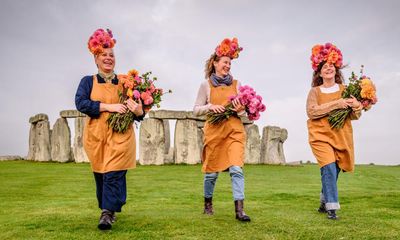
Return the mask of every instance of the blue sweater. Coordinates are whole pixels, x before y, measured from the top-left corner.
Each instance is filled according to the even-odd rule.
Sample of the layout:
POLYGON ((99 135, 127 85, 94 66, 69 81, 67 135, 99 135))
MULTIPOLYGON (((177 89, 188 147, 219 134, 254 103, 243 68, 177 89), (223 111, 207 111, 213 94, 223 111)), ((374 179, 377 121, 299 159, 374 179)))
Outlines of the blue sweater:
MULTIPOLYGON (((87 115, 92 118, 98 118, 100 115, 100 101, 92 101, 90 98, 91 93, 93 86, 93 76, 86 76, 81 79, 81 80, 76 93, 75 98, 75 103, 77 110, 87 115)), ((99 84, 103 84, 106 83, 104 79, 98 74, 97 75, 97 79, 99 84)), ((144 119, 145 113, 141 116, 135 117, 135 121, 140 121, 144 119)), ((118 85, 118 80, 116 76, 112 81, 112 84, 118 85)))

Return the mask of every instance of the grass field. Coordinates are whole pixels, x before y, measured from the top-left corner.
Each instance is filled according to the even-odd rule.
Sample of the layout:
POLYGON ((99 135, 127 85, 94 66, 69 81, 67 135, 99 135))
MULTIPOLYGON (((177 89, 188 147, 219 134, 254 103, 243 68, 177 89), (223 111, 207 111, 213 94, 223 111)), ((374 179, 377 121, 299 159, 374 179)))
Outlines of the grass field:
POLYGON ((325 215, 315 211, 319 203, 320 177, 318 165, 306 165, 302 167, 268 166, 245 166, 246 186, 245 211, 253 220, 249 223, 241 223, 234 219, 234 205, 232 199, 229 175, 226 173, 220 174, 215 191, 214 200, 215 215, 211 217, 203 215, 202 176, 199 166, 174 165, 164 166, 141 166, 128 172, 128 200, 111 231, 102 232, 97 229, 97 222, 100 213, 96 202, 94 180, 88 164, 76 164, 42 163, 22 161, 0 162, 0 239, 400 239, 400 166, 357 166, 354 174, 349 173, 341 174, 339 182, 339 196, 342 209, 338 213, 341 219, 337 221, 327 220, 325 215))

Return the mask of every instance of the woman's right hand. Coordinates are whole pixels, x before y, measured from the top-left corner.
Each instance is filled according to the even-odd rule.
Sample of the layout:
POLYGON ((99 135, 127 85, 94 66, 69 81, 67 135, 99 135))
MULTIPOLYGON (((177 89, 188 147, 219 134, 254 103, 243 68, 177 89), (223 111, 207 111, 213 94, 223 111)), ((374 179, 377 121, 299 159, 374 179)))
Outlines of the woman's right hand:
POLYGON ((225 107, 221 105, 211 105, 209 110, 215 113, 223 113, 225 111, 225 107))
POLYGON ((127 110, 127 106, 123 104, 117 103, 119 104, 107 104, 101 103, 100 106, 100 111, 104 111, 113 112, 121 113, 121 114, 126 112, 127 110))

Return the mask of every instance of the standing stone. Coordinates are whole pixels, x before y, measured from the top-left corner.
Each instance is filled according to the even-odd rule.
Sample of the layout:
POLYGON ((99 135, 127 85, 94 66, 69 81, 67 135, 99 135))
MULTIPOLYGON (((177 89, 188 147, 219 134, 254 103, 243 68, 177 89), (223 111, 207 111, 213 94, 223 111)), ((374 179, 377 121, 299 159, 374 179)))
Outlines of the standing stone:
POLYGON ((165 143, 164 153, 167 154, 169 153, 170 149, 170 130, 169 121, 167 120, 163 120, 164 129, 165 143))
POLYGON ((267 126, 263 128, 262 144, 261 151, 261 158, 260 162, 266 164, 285 164, 285 160, 283 148, 283 142, 288 138, 288 134, 286 129, 273 126, 267 126))
POLYGON ((260 162, 261 141, 258 126, 254 124, 248 124, 250 125, 245 125, 246 136, 245 157, 245 163, 248 164, 259 164, 260 162))
POLYGON ((30 128, 29 137, 29 147, 28 154, 26 159, 29 160, 35 160, 36 142, 36 123, 32 123, 30 128))
POLYGON ((37 136, 38 138, 37 127, 37 123, 41 121, 48 121, 48 117, 46 114, 40 113, 30 117, 29 122, 31 124, 29 136, 29 148, 28 153, 27 160, 36 160, 36 155, 38 151, 39 146, 38 145, 38 141, 37 136))
POLYGON ((139 163, 142 165, 160 165, 164 164, 165 146, 166 142, 164 124, 162 120, 156 119, 147 118, 142 121, 140 126, 139 141, 139 163))
POLYGON ((34 159, 32 160, 41 161, 50 161, 51 159, 51 150, 50 139, 51 135, 50 124, 48 120, 42 120, 36 123, 35 138, 35 143, 36 141, 35 148, 34 159))
POLYGON ((196 120, 185 119, 185 120, 176 120, 174 145, 175 149, 175 163, 179 164, 180 163, 192 164, 196 164, 201 162, 202 140, 203 135, 201 129, 198 128, 196 120))
POLYGON ((73 150, 73 157, 76 163, 90 162, 83 146, 83 132, 85 121, 85 117, 78 117, 76 118, 75 119, 75 132, 73 150))
POLYGON ((71 135, 70 128, 69 128, 67 120, 64 118, 58 118, 53 127, 51 138, 51 159, 54 161, 61 162, 65 162, 72 161, 71 156, 72 155, 71 150, 71 135))

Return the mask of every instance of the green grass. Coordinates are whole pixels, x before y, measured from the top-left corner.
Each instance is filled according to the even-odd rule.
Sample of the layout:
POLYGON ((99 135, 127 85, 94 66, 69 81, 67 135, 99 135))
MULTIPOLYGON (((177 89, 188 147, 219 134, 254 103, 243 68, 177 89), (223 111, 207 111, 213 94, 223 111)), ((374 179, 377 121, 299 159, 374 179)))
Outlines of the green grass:
POLYGON ((95 196, 95 183, 88 164, 76 164, 42 163, 22 161, 0 162, 0 239, 400 239, 400 167, 378 166, 357 166, 354 174, 349 173, 341 174, 339 182, 339 195, 342 209, 339 211, 340 221, 327 220, 325 215, 315 211, 319 203, 320 178, 318 165, 306 165, 302 167, 268 166, 245 166, 246 186, 245 211, 253 220, 249 223, 241 223, 234 219, 234 212, 229 175, 225 173, 220 174, 215 191, 214 200, 215 215, 211 217, 203 215, 202 176, 199 166, 172 165, 166 166, 141 166, 128 172, 128 200, 111 231, 102 232, 97 229, 97 222, 100 213, 95 196))

